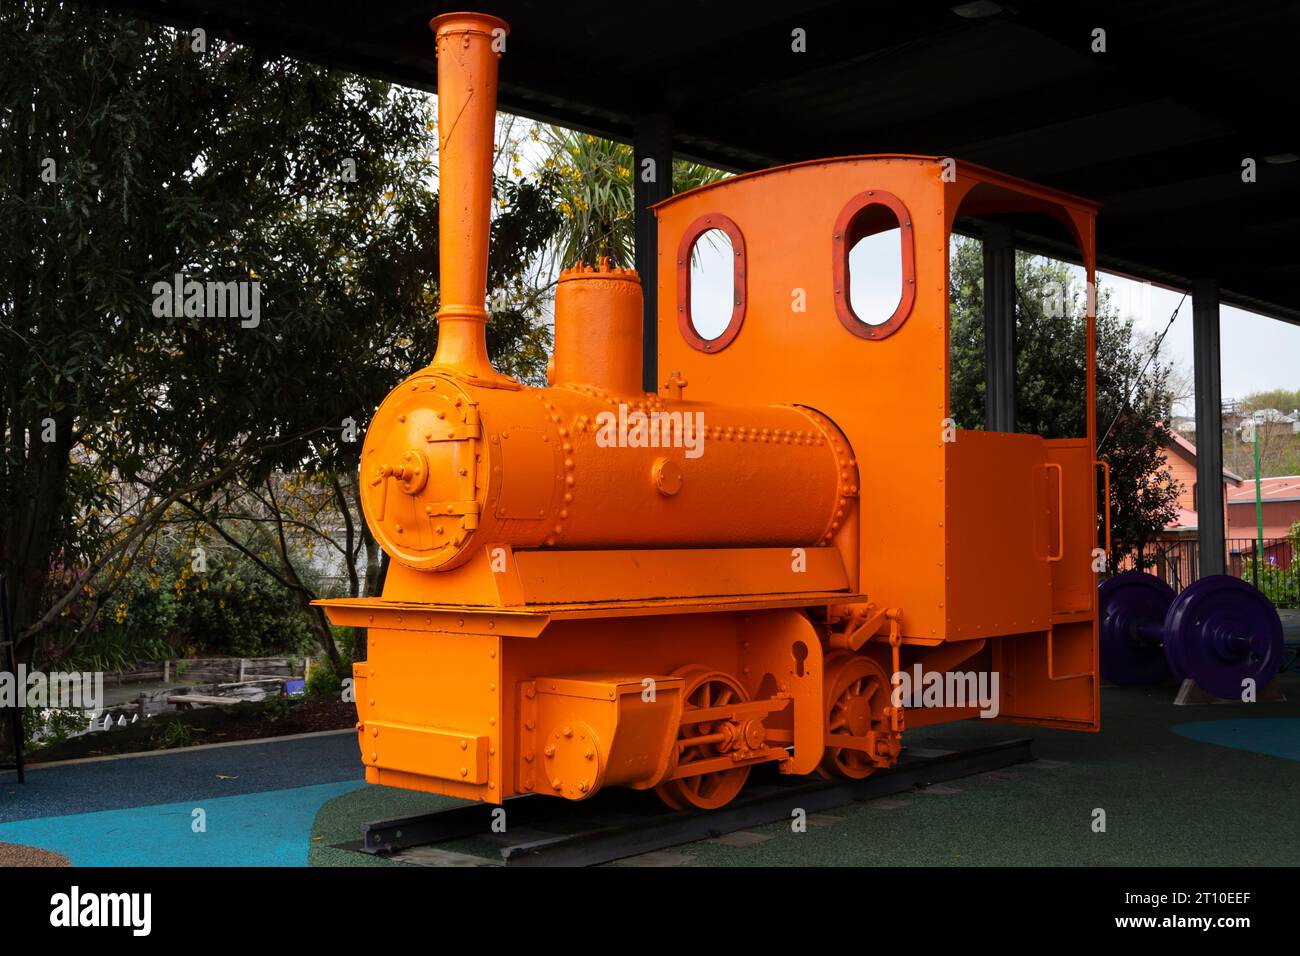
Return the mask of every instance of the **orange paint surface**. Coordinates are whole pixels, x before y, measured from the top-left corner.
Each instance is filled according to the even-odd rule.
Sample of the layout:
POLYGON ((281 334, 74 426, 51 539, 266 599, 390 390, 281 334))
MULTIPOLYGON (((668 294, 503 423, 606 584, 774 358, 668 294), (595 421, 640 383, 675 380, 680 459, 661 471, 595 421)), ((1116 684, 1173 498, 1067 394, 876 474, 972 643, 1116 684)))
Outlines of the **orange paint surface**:
MULTIPOLYGON (((1094 434, 1049 441, 1037 436, 957 431, 949 419, 948 243, 957 213, 1046 212, 1073 235, 1092 276, 1094 205, 950 159, 910 156, 848 157, 741 175, 658 204, 658 393, 640 392, 641 286, 634 272, 579 265, 561 275, 556 304, 556 345, 547 388, 523 387, 490 369, 484 341, 490 150, 500 20, 467 13, 438 17, 443 309, 436 361, 397 386, 375 415, 362 450, 363 507, 369 527, 393 560, 382 598, 324 601, 333 622, 370 628, 369 660, 353 669, 368 781, 494 802, 528 792, 583 800, 606 784, 655 789, 671 807, 719 807, 739 793, 753 765, 776 761, 783 772, 863 776, 896 760, 904 727, 976 716, 972 702, 935 708, 899 708, 888 700, 890 674, 914 666, 999 672, 999 719, 1085 729, 1097 728, 1094 434), (848 299, 849 245, 891 223, 900 230, 903 290, 893 314, 878 327, 859 322, 848 299), (714 226, 729 232, 733 260, 732 313, 722 333, 709 339, 693 326, 689 286, 693 237, 714 226)), ((1093 407, 1095 330, 1089 317, 1088 402, 1093 407)))

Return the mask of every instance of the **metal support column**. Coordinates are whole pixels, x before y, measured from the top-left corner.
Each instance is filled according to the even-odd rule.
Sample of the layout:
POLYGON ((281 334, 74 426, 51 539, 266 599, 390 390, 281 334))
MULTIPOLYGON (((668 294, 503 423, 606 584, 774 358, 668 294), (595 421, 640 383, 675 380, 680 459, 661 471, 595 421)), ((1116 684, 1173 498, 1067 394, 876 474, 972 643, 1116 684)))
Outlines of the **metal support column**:
POLYGON ((633 144, 634 154, 635 266, 641 281, 644 299, 643 314, 643 387, 650 392, 657 391, 659 385, 657 364, 658 268, 659 251, 656 219, 649 207, 672 194, 672 151, 670 118, 666 113, 640 115, 634 122, 633 144))
MULTIPOLYGON (((0 573, 0 668, 6 669, 13 676, 16 692, 21 695, 25 693, 26 688, 17 685, 16 637, 11 619, 10 600, 6 577, 0 573)), ((15 701, 15 707, 3 709, 9 711, 8 715, 14 756, 12 762, 0 763, 0 770, 15 770, 20 784, 25 782, 23 725, 20 710, 15 701)))
POLYGON ((986 413, 985 426, 989 431, 1012 432, 1016 431, 1015 316, 1015 250, 1010 229, 999 224, 989 224, 983 231, 983 251, 986 413))
POLYGON ((1222 444, 1219 303, 1218 283, 1212 279, 1195 282, 1192 290, 1196 428, 1197 492, 1199 577, 1226 573, 1226 556, 1222 444))

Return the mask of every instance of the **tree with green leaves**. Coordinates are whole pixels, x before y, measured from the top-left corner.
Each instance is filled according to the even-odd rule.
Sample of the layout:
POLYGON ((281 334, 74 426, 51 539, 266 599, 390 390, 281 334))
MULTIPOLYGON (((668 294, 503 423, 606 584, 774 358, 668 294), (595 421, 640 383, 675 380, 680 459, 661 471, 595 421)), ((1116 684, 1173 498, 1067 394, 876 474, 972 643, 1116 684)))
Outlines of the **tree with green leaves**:
MULTIPOLYGON (((203 517, 229 484, 261 489, 272 476, 309 473, 339 480, 351 508, 362 436, 371 414, 396 381, 430 361, 436 345, 438 243, 432 110, 426 96, 208 38, 52 0, 14 0, 0 9, 0 320, 0 433, 0 553, 24 660, 52 633, 86 633, 104 607, 116 607, 115 590, 158 528, 181 512, 203 517), (186 292, 182 309, 158 290, 177 282, 234 286, 259 308, 257 317, 214 314, 186 292)), ((547 243, 559 221, 546 177, 500 183, 489 280, 500 289, 547 243)), ((515 296, 494 307, 488 342, 500 367, 535 381, 542 375, 549 338, 538 307, 515 296)))
MULTIPOLYGON (((1177 487, 1163 457, 1172 439, 1170 431, 1171 397, 1166 384, 1172 367, 1152 355, 1152 346, 1135 334, 1132 319, 1119 316, 1104 288, 1097 297, 1097 406, 1095 410, 1099 456, 1110 465, 1112 546, 1108 561, 1110 568, 1131 557, 1140 568, 1154 563, 1151 545, 1176 514, 1177 487)), ((1086 331, 1083 284, 1076 271, 1064 263, 1019 251, 1016 258, 1016 406, 1018 431, 1053 438, 1080 437, 1086 434, 1086 331)), ((957 236, 953 242, 951 267, 951 413, 960 428, 984 428, 985 377, 982 243, 957 236)))
MULTIPOLYGON (((567 267, 579 260, 594 264, 600 257, 608 257, 614 266, 632 268, 635 264, 634 154, 630 145, 559 127, 547 127, 540 137, 546 149, 542 169, 558 178, 559 207, 562 218, 553 250, 560 266, 567 267)), ((673 162, 673 192, 678 193, 717 181, 727 176, 726 172, 701 164, 678 159, 673 162)))
POLYGON ((1257 449, 1230 430, 1240 428, 1240 421, 1224 421, 1226 434, 1224 444, 1227 454, 1227 465, 1231 470, 1252 480, 1254 476, 1254 454, 1257 450, 1261 477, 1273 477, 1300 473, 1300 435, 1293 432, 1291 423, 1277 419, 1300 409, 1300 390, 1275 389, 1247 394, 1236 403, 1236 410, 1240 415, 1257 417, 1254 437, 1257 449))

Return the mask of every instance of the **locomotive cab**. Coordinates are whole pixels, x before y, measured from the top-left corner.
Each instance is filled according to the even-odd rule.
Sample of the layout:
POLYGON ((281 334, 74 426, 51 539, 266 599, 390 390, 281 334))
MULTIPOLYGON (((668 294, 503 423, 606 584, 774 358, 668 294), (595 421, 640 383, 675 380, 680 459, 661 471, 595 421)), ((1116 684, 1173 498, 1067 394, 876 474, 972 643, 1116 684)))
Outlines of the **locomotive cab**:
MULTIPOLYGON (((948 245, 957 214, 1032 210, 1055 216, 1075 237, 1092 281, 1094 205, 980 168, 929 156, 853 156, 745 174, 673 197, 655 207, 661 260, 656 276, 582 263, 565 272, 557 289, 555 351, 548 388, 526 387, 492 370, 484 341, 488 207, 499 19, 454 13, 433 20, 439 59, 442 283, 435 362, 398 385, 372 418, 361 457, 365 520, 392 560, 382 598, 322 601, 334 623, 369 628, 368 659, 354 666, 359 738, 367 781, 495 803, 528 793, 583 800, 607 785, 652 789, 676 809, 721 807, 739 793, 754 765, 774 762, 783 773, 862 777, 897 761, 904 727, 997 713, 999 719, 1092 730, 1098 726, 1094 429, 1069 439, 954 429, 949 412, 948 245), (902 279, 898 304, 879 322, 863 322, 850 292, 855 241, 896 222, 902 279), (702 235, 716 228, 729 239, 731 311, 720 328, 704 328, 692 311, 691 262, 702 235), (901 700, 895 675, 919 672, 997 675, 994 707, 972 700, 901 700), (640 390, 642 281, 657 284, 659 390, 640 390)), ((1093 317, 1088 311, 1087 407, 1094 407, 1093 317)))
MULTIPOLYGON (((1051 438, 1005 431, 956 429, 950 413, 949 245, 956 221, 1005 214, 1050 216, 1072 240, 1093 288, 1095 204, 948 158, 893 155, 837 158, 749 173, 672 198, 657 207, 660 248, 676 250, 675 268, 659 270, 659 368, 676 371, 692 383, 687 395, 759 404, 795 400, 834 421, 852 448, 860 477, 855 534, 840 541, 857 589, 879 606, 899 609, 904 647, 937 649, 934 661, 1000 675, 1000 717, 1084 729, 1097 728, 1095 611, 1096 477, 1094 422, 1090 414, 1083 435, 1051 438), (720 221, 736 236, 736 277, 745 284, 737 312, 720 340, 702 343, 691 328, 690 259, 702 230, 720 221), (851 250, 858 239, 893 227, 901 290, 871 325, 858 318, 852 300, 851 250)), ((1095 408, 1095 320, 1091 298, 1087 304, 1085 408, 1095 408)), ((911 726, 959 716, 939 708, 907 714, 911 726)))

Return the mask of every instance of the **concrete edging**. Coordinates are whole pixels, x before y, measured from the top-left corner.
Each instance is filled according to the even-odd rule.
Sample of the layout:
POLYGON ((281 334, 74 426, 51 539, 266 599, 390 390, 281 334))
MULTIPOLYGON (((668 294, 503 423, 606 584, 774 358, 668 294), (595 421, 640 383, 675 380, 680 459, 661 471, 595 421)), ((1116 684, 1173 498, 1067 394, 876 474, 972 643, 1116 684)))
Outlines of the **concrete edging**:
POLYGON ((205 750, 308 739, 336 735, 357 733, 353 727, 341 729, 216 743, 124 754, 115 754, 47 762, 31 763, 25 764, 25 771, 29 773, 37 770, 101 762, 166 756, 205 750))

